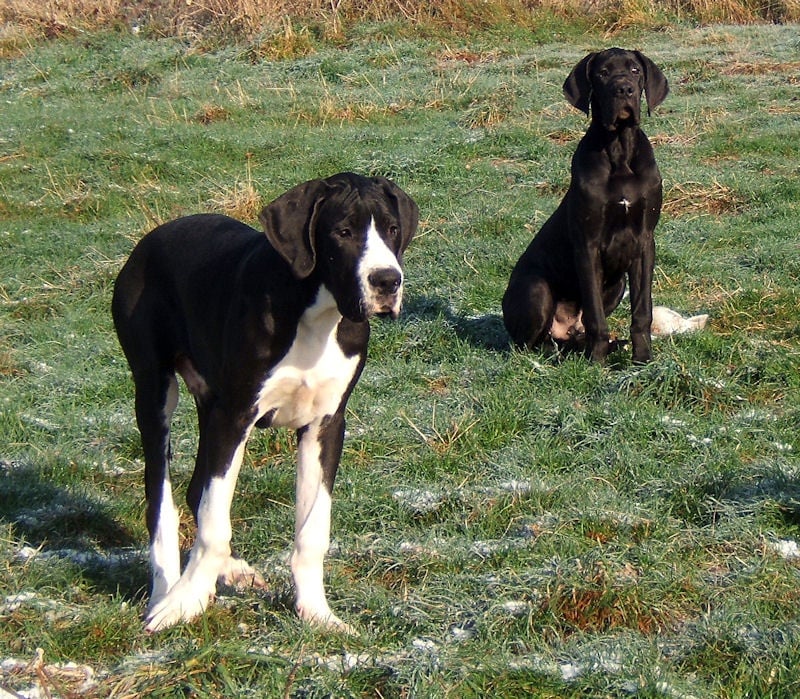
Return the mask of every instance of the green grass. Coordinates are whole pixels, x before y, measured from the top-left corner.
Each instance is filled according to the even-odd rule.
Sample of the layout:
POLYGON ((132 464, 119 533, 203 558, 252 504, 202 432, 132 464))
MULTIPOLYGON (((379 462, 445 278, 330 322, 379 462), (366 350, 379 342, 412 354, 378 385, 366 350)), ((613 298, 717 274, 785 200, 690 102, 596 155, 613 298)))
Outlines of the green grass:
MULTIPOLYGON (((799 140, 796 77, 800 56, 797 26, 686 27, 602 37, 486 32, 467 37, 384 36, 385 27, 364 25, 350 43, 276 61, 240 45, 204 52, 177 40, 89 32, 32 45, 4 61, 0 131, 0 661, 0 688, 21 691, 39 682, 59 696, 706 697, 792 697, 800 692, 799 558, 790 555, 800 536, 800 398, 799 140), (135 241, 156 223, 189 212, 224 209, 256 225, 257 207, 300 181, 344 170, 389 175, 416 198, 421 210, 421 231, 406 255, 407 305, 399 322, 375 322, 368 366, 349 404, 347 440, 334 500, 334 543, 325 569, 332 607, 360 632, 352 638, 310 630, 295 618, 287 555, 291 543, 294 439, 285 431, 257 433, 251 442, 234 509, 235 546, 268 580, 267 592, 226 590, 201 619, 151 637, 141 631, 148 582, 141 453, 132 413, 132 386, 108 314, 112 280, 135 241), (672 86, 670 97, 646 122, 664 176, 667 206, 657 233, 656 303, 712 317, 702 333, 656 340, 652 365, 636 367, 621 353, 606 366, 509 350, 498 304, 514 262, 566 189, 570 156, 587 122, 560 95, 564 76, 587 50, 612 43, 640 48, 663 68, 672 86), (41 647, 45 668, 32 662, 41 647)), ((175 485, 182 490, 189 478, 195 438, 191 401, 183 398, 174 429, 175 485)), ((625 307, 612 316, 612 330, 625 336, 625 307)))

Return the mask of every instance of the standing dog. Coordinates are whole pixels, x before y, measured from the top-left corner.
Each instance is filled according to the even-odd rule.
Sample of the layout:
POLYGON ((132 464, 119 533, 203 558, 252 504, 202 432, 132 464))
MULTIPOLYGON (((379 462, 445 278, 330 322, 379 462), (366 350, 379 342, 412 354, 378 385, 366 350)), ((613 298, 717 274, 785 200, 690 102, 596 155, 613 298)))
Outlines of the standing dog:
POLYGON ((662 181, 649 140, 639 126, 641 97, 645 92, 648 110, 660 104, 668 94, 668 83, 661 70, 642 53, 614 48, 588 55, 576 65, 562 86, 568 102, 591 116, 591 122, 573 157, 570 186, 563 200, 527 248, 513 270, 502 304, 504 321, 513 341, 521 348, 538 347, 548 336, 558 341, 585 345, 586 356, 602 363, 610 348, 607 318, 623 297, 627 277, 630 287, 631 313, 631 339, 634 362, 643 363, 651 359, 652 278, 655 252, 653 232, 661 213, 662 181))
POLYGON ((343 446, 345 405, 365 363, 372 314, 398 316, 402 295, 401 257, 416 230, 419 212, 413 200, 390 180, 344 173, 296 186, 265 207, 260 216, 266 235, 221 214, 188 216, 157 227, 139 242, 116 280, 112 305, 114 323, 136 385, 135 411, 144 451, 147 513, 153 581, 145 628, 152 632, 199 615, 212 598, 217 580, 261 579, 246 562, 232 555, 230 508, 247 438, 254 427, 285 426, 298 431, 295 534, 291 565, 296 591, 296 607, 301 619, 336 628, 346 628, 328 606, 323 583, 323 559, 329 545, 331 494, 343 446), (183 378, 196 403, 200 440, 187 498, 197 525, 197 537, 185 570, 180 572, 178 518, 170 482, 170 420, 178 400, 177 373, 183 378))

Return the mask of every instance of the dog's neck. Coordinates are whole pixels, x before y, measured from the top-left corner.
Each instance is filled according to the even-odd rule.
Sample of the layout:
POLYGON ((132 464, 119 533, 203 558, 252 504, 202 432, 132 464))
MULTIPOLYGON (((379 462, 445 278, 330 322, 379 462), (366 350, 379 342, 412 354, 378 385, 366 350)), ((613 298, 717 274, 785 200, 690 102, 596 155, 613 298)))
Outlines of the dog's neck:
POLYGON ((336 301, 330 291, 324 284, 320 284, 316 297, 312 305, 305 309, 300 319, 300 324, 309 327, 317 334, 327 337, 343 318, 338 309, 336 301))
POLYGON ((609 131, 597 122, 594 127, 601 136, 601 141, 610 163, 613 175, 622 176, 629 176, 634 174, 631 166, 636 154, 638 140, 637 136, 639 127, 632 125, 622 125, 615 131, 609 131))

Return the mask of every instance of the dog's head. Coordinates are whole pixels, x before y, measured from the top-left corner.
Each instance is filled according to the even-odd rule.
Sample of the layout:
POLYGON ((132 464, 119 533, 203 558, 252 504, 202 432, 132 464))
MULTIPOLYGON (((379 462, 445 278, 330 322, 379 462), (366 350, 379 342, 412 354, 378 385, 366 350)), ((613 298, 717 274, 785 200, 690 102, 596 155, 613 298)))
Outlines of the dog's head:
POLYGON ((565 81, 563 88, 567 100, 574 106, 588 114, 591 108, 592 118, 609 131, 615 131, 624 126, 638 126, 640 122, 641 96, 644 91, 649 111, 664 101, 668 93, 668 82, 661 70, 648 58, 638 51, 630 51, 617 48, 612 48, 603 51, 589 54, 575 66, 565 81))
POLYGON ((342 315, 356 323, 373 315, 397 316, 401 307, 403 286, 402 255, 417 230, 418 208, 414 201, 394 183, 382 177, 368 178, 351 173, 341 173, 323 180, 313 180, 294 187, 264 208, 259 216, 269 241, 290 266, 296 279, 306 279, 315 275, 332 294, 342 315))

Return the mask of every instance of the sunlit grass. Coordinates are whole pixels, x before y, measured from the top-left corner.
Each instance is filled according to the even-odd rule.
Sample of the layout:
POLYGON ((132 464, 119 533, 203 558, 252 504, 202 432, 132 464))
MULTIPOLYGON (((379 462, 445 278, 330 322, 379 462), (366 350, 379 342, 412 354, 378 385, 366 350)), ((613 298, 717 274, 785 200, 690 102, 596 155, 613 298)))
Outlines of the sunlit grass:
MULTIPOLYGON (((340 3, 339 38, 283 26, 284 51, 265 35, 247 44, 208 44, 151 34, 60 32, 58 40, 19 44, 5 59, 0 147, 0 655, 0 688, 21 692, 39 683, 54 696, 715 696, 791 696, 800 691, 797 614, 800 510, 797 422, 800 412, 798 218, 796 95, 797 35, 792 26, 627 29, 609 39, 602 24, 585 36, 568 27, 544 40, 538 29, 429 34, 418 16, 406 26, 363 24, 346 39, 345 3, 340 3), (374 322, 369 362, 348 406, 348 432, 334 499, 333 544, 326 571, 332 607, 359 631, 352 639, 308 629, 295 618, 287 557, 293 528, 294 436, 289 431, 259 432, 251 441, 233 509, 235 548, 265 575, 268 591, 220 589, 218 601, 201 619, 152 637, 141 632, 148 580, 142 464, 129 373, 113 333, 108 306, 114 276, 137 239, 156 224, 197 210, 225 212, 256 226, 259 207, 298 182, 342 170, 389 175, 414 196, 421 208, 420 232, 406 254, 406 307, 398 322, 374 322), (513 263, 567 188, 570 156, 587 122, 561 98, 562 79, 588 48, 609 43, 636 46, 662 66, 673 88, 667 101, 644 121, 665 178, 665 208, 658 230, 654 300, 687 314, 710 313, 704 332, 655 340, 653 363, 635 368, 623 352, 601 368, 578 358, 510 350, 498 304, 513 263)), ((173 482, 182 499, 196 446, 192 400, 184 394, 175 419, 173 482)), ((610 319, 614 333, 626 335, 625 303, 610 319)), ((194 531, 183 507, 181 539, 188 548, 194 531)))

